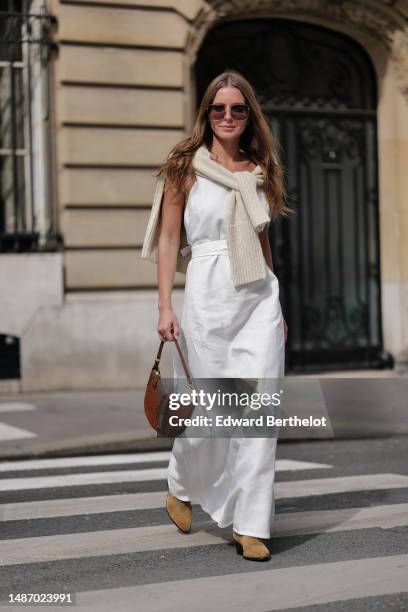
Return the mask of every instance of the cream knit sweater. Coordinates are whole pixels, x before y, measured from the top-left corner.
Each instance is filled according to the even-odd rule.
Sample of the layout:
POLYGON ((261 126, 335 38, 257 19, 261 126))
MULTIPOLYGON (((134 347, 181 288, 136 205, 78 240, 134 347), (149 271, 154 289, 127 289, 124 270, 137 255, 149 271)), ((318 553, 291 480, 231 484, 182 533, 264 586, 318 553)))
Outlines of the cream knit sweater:
MULTIPOLYGON (((227 243, 230 260, 231 274, 232 281, 235 287, 261 279, 266 278, 266 263, 263 255, 258 233, 270 223, 270 217, 265 211, 259 199, 256 188, 264 183, 262 169, 258 166, 251 172, 232 172, 211 159, 210 154, 206 146, 202 145, 196 152, 193 159, 193 167, 196 174, 214 181, 230 189, 227 205, 226 228, 227 243)), ((161 206, 164 188, 164 178, 158 178, 151 211, 145 234, 141 257, 157 263, 158 257, 158 244, 161 226, 161 206)), ((179 250, 176 268, 178 272, 185 273, 191 256, 184 225, 182 225, 179 250)))

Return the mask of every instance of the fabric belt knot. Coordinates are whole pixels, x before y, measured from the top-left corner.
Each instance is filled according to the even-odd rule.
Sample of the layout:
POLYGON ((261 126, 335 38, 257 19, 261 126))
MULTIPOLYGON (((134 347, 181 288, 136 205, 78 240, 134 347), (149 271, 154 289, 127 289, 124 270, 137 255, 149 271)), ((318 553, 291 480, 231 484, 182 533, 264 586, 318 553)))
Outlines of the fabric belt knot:
POLYGON ((221 239, 217 240, 210 240, 205 242, 193 244, 191 248, 192 258, 202 257, 203 256, 223 254, 228 256, 228 247, 226 239, 221 239))

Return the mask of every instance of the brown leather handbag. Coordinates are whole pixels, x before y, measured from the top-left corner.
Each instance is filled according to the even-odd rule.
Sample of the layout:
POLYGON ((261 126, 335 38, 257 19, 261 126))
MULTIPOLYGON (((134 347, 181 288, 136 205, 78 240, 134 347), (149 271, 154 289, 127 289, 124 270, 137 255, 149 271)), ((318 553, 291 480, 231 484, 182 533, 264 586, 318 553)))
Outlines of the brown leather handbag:
MULTIPOLYGON (((166 341, 162 340, 153 366, 148 381, 145 393, 144 402, 144 408, 147 419, 154 430, 162 437, 176 437, 182 433, 186 427, 182 419, 191 417, 194 409, 193 404, 182 405, 176 410, 169 409, 169 392, 164 388, 159 367, 163 347, 166 341), (179 424, 169 424, 169 417, 175 415, 178 417, 179 424)), ((190 389, 193 390, 193 383, 192 378, 178 343, 177 339, 173 335, 173 340, 176 346, 186 377, 190 389)))

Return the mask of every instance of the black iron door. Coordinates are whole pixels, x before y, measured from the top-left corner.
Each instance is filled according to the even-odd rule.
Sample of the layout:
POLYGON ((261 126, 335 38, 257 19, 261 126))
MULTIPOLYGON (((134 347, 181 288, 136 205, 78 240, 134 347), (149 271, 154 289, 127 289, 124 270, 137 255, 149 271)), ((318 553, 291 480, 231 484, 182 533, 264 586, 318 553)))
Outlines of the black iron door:
POLYGON ((280 281, 280 301, 289 329, 286 357, 286 371, 319 371, 341 368, 382 367, 390 359, 382 350, 380 297, 375 75, 370 61, 364 50, 350 38, 323 28, 290 20, 259 20, 225 22, 212 30, 204 42, 197 61, 198 101, 210 80, 225 69, 232 68, 240 71, 255 87, 264 112, 268 118, 285 169, 288 203, 295 213, 289 219, 281 218, 269 227, 275 271, 280 281))

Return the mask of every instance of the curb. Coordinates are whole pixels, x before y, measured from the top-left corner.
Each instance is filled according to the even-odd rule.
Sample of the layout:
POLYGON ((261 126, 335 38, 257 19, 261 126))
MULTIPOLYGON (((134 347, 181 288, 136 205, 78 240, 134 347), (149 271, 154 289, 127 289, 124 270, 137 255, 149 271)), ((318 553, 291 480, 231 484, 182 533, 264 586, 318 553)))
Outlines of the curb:
POLYGON ((23 448, 0 449, 0 461, 4 460, 69 457, 83 455, 116 454, 132 452, 143 452, 163 450, 171 450, 173 445, 173 439, 165 438, 136 438, 133 436, 121 436, 117 434, 115 435, 97 436, 85 438, 80 438, 68 439, 57 443, 53 442, 29 445, 25 443, 23 448))
MULTIPOLYGON (((23 449, 17 448, 5 450, 0 449, 0 461, 26 459, 57 458, 78 456, 151 452, 163 450, 172 450, 174 439, 161 437, 157 438, 135 438, 129 435, 120 437, 111 434, 104 436, 93 436, 95 437, 69 439, 59 443, 54 442, 32 445, 25 445, 23 449)), ((379 439, 408 437, 408 431, 370 432, 364 433, 360 431, 343 433, 334 437, 295 437, 281 436, 277 439, 279 444, 285 443, 326 442, 354 440, 379 439)))

